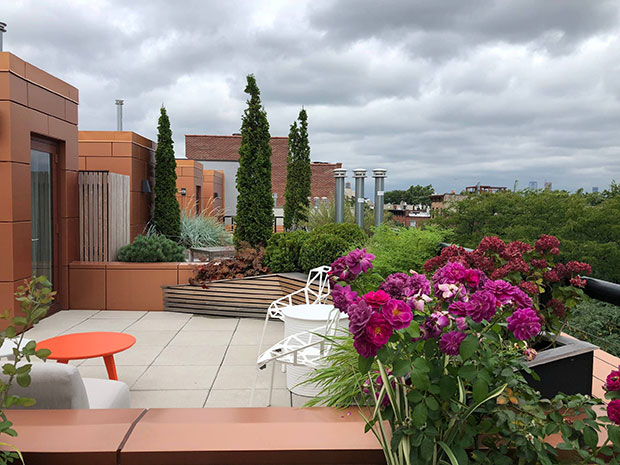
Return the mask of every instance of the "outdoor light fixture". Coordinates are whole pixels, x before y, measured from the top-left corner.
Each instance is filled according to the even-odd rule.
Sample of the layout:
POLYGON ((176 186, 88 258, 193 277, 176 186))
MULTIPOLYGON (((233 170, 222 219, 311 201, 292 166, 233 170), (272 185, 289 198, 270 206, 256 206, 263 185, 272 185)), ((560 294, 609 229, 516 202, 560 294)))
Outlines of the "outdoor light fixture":
POLYGON ((182 196, 186 196, 186 188, 182 188, 181 187, 180 192, 182 196))
POLYGON ((152 191, 149 183, 148 180, 144 179, 146 180, 142 180, 141 187, 142 185, 142 193, 152 193, 152 191))
POLYGON ((213 197, 215 199, 219 198, 218 197, 218 193, 216 192, 214 192, 213 197))

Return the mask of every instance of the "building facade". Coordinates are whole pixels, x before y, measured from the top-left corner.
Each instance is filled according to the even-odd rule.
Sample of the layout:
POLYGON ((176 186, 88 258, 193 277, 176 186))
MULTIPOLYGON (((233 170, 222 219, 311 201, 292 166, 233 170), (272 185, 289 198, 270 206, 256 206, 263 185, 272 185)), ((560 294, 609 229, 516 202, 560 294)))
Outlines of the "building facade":
MULTIPOLYGON (((205 169, 222 171, 226 181, 224 189, 224 193, 226 200, 225 215, 232 216, 236 215, 236 206, 238 193, 236 187, 236 174, 238 167, 239 151, 241 144, 241 135, 226 136, 208 135, 186 135, 186 155, 188 159, 200 161, 205 169)), ((272 150, 272 189, 274 197, 274 206, 277 211, 283 207, 285 202, 284 195, 286 184, 286 164, 288 152, 288 137, 272 137, 270 143, 272 150)), ((313 162, 311 165, 312 175, 311 192, 313 197, 332 199, 334 195, 335 183, 333 176, 333 169, 340 168, 342 163, 313 162)))

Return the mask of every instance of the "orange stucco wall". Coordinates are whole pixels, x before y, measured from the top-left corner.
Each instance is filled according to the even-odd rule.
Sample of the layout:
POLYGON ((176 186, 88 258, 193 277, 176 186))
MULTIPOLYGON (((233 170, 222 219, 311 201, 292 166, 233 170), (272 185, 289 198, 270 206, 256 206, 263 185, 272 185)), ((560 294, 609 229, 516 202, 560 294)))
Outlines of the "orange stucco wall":
POLYGON ((223 214, 225 206, 225 194, 224 190, 225 176, 223 171, 205 170, 203 172, 203 193, 204 205, 211 205, 212 210, 223 214), (216 193, 218 197, 214 197, 216 193))
POLYGON ((56 187, 57 202, 55 206, 58 238, 56 251, 57 279, 55 286, 58 292, 57 301, 64 308, 68 308, 69 265, 78 255, 78 196, 77 188, 78 160, 78 92, 76 88, 7 52, 0 52, 0 310, 11 309, 15 313, 19 308, 13 297, 13 291, 32 273, 31 208, 30 183, 30 149, 33 136, 47 139, 58 145, 58 156, 53 168, 56 187))
POLYGON ((154 152, 156 148, 156 143, 138 134, 128 131, 79 131, 79 170, 105 170, 116 173, 130 176, 131 195, 130 204, 130 239, 143 232, 151 216, 151 210, 153 194, 142 193, 142 180, 148 180, 152 190, 154 183, 154 152))

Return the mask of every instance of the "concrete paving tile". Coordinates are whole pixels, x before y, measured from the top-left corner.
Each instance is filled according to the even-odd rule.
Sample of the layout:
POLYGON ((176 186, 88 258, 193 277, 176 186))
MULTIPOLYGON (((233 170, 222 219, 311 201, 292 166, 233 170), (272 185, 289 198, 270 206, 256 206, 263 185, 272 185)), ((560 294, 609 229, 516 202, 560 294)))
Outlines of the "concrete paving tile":
POLYGON ((148 391, 132 390, 130 393, 132 408, 202 408, 209 392, 208 390, 177 390, 155 391, 148 391))
POLYGON ((299 408, 304 407, 307 402, 313 398, 311 397, 302 396, 292 393, 291 392, 292 401, 292 405, 293 407, 297 407, 299 408))
MULTIPOLYGON (((251 365, 256 363, 258 352, 258 345, 232 345, 228 347, 223 363, 225 365, 251 365)), ((266 344, 264 348, 265 349, 267 348, 266 344)))
POLYGON ((130 326, 134 323, 134 320, 118 319, 119 318, 109 319, 96 319, 89 319, 63 332, 65 334, 69 333, 92 332, 118 332, 122 331, 130 326))
POLYGON ((100 310, 86 310, 73 309, 69 310, 63 310, 59 312, 58 311, 55 315, 59 314, 62 315, 71 315, 71 317, 83 317, 88 318, 100 312, 100 310))
POLYGON ((92 316, 91 318, 96 319, 100 318, 107 319, 113 318, 128 319, 132 319, 137 320, 141 318, 148 313, 145 311, 133 311, 111 310, 104 310, 92 316))
POLYGON ((221 365, 226 349, 225 345, 204 346, 192 347, 180 345, 176 346, 171 345, 163 349, 152 364, 154 365, 190 366, 197 365, 204 365, 217 366, 221 365))
MULTIPOLYGON (((164 348, 161 346, 148 346, 144 345, 138 346, 135 345, 126 350, 113 355, 117 366, 139 366, 150 365, 164 348)), ((104 362, 102 357, 93 358, 84 360, 83 365, 86 366, 92 366, 99 365, 104 366, 104 362)))
POLYGON ((133 390, 173 390, 177 389, 186 390, 206 390, 210 389, 219 367, 213 366, 152 366, 147 369, 133 386, 133 390))
MULTIPOLYGON (((268 389, 257 389, 251 406, 250 403, 251 389, 227 389, 223 390, 217 389, 213 389, 209 394, 205 407, 212 408, 254 407, 266 407, 268 403, 268 389)), ((287 407, 291 407, 291 395, 289 391, 285 389, 273 389, 271 406, 287 407)))
MULTIPOLYGON (((117 373, 120 381, 124 382, 131 388, 139 377, 144 373, 148 366, 117 366, 117 373)), ((109 379, 105 367, 102 363, 101 365, 89 366, 81 365, 77 368, 83 378, 94 378, 109 379)))
MULTIPOLYGON (((212 389, 252 389, 256 379, 256 385, 257 389, 266 389, 269 387, 271 372, 273 365, 268 366, 265 370, 260 370, 254 365, 244 366, 222 365, 219 371, 212 389)), ((279 389, 286 388, 286 384, 285 373, 282 373, 278 364, 274 378, 274 389, 279 389)))
POLYGON ((130 328, 122 332, 124 332, 133 335, 136 339, 136 343, 134 347, 145 345, 146 346, 157 346, 164 347, 171 341, 178 332, 174 330, 158 330, 152 331, 134 330, 130 328))
POLYGON ((158 319, 147 318, 148 315, 135 322, 126 329, 133 330, 151 331, 168 330, 179 330, 189 321, 185 319, 170 319, 166 318, 158 319))
MULTIPOLYGON (((261 341, 261 331, 263 330, 258 329, 254 331, 247 330, 240 331, 238 327, 231 341, 231 345, 259 345, 261 341)), ((262 344, 262 348, 265 349, 284 338, 284 332, 283 328, 268 328, 264 336, 262 344)))
POLYGON ((181 320, 186 321, 192 318, 193 314, 189 313, 176 312, 160 311, 148 311, 144 317, 144 320, 181 320))
POLYGON ((202 346, 225 345, 229 345, 233 332, 231 331, 190 331, 182 330, 174 337, 170 343, 171 346, 202 346))
POLYGON ((237 327, 239 320, 238 318, 226 318, 208 317, 196 315, 192 317, 184 328, 184 330, 233 330, 237 327))

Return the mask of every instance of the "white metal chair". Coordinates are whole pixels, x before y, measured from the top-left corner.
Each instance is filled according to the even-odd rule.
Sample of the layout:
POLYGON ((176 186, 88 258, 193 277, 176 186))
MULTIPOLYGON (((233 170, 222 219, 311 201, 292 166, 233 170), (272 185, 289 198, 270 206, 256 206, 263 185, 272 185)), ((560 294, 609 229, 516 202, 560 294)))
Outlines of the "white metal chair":
POLYGON ((260 339, 258 351, 259 356, 262 352, 262 346, 269 319, 273 318, 284 322, 282 308, 300 304, 298 298, 303 297, 305 300, 304 304, 308 305, 315 304, 323 304, 329 298, 330 292, 330 285, 328 277, 328 272, 332 269, 328 266, 322 266, 310 270, 306 283, 304 287, 292 293, 282 297, 272 302, 268 308, 260 339))
MULTIPOLYGON (((310 331, 304 331, 290 335, 277 343, 258 356, 257 365, 259 370, 265 369, 269 363, 273 363, 269 389, 268 407, 271 405, 276 364, 278 362, 284 365, 302 366, 312 368, 320 366, 321 361, 329 352, 332 346, 330 339, 334 337, 338 331, 341 313, 339 309, 333 307, 326 323, 310 331)), ((255 379, 250 401, 250 407, 253 401, 257 379, 255 379)))

